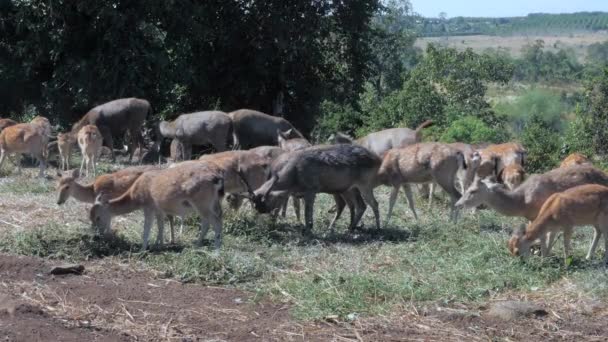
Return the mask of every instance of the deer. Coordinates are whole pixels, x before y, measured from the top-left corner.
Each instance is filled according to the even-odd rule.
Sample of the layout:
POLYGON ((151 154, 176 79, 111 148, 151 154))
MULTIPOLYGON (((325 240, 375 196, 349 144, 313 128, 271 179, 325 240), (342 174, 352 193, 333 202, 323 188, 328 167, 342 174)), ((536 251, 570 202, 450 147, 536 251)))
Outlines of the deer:
POLYGON ((524 169, 520 165, 516 164, 511 164, 502 169, 498 175, 497 180, 500 184, 501 183, 505 184, 506 188, 510 190, 513 190, 523 182, 526 174, 524 169))
POLYGON ((70 169, 70 160, 73 146, 77 143, 75 137, 69 132, 64 133, 59 133, 57 136, 57 147, 60 155, 61 163, 61 170, 66 171, 70 169))
POLYGON ((161 121, 158 127, 160 132, 159 137, 177 139, 181 145, 182 151, 181 156, 182 158, 174 161, 188 160, 191 158, 192 150, 192 146, 206 145, 210 145, 218 152, 222 152, 227 150, 227 144, 229 139, 233 133, 233 124, 231 119, 226 113, 219 111, 205 111, 179 115, 174 121, 161 121))
POLYGON ((242 149, 246 150, 256 147, 268 145, 277 145, 277 130, 284 132, 288 131, 292 134, 291 138, 303 138, 303 135, 288 121, 282 118, 273 116, 257 111, 249 109, 240 109, 227 114, 232 120, 234 129, 233 132, 233 149, 242 149))
POLYGON ((92 171, 94 177, 96 173, 96 161, 101 152, 102 144, 102 136, 96 125, 86 125, 79 130, 77 137, 78 144, 82 154, 82 161, 80 169, 80 173, 81 175, 86 164, 86 176, 88 177, 92 171))
POLYGON ((45 144, 46 139, 44 128, 34 123, 23 123, 7 127, 0 132, 0 170, 4 161, 9 154, 13 153, 17 155, 16 162, 17 168, 17 172, 21 174, 21 161, 20 163, 21 154, 28 153, 38 160, 39 164, 39 177, 43 177, 46 169, 45 144))
POLYGON ((548 256, 558 232, 563 231, 564 255, 566 265, 571 249, 570 242, 574 226, 593 225, 595 230, 593 240, 586 256, 587 260, 591 259, 601 236, 604 235, 605 248, 603 260, 604 264, 608 263, 608 187, 596 184, 586 184, 573 187, 561 192, 554 193, 545 201, 536 217, 527 227, 523 226, 515 232, 508 242, 508 248, 513 256, 529 256, 530 246, 540 240, 541 252, 542 257, 548 256))
POLYGON ((18 124, 19 123, 11 119, 6 118, 2 119, 0 117, 0 132, 5 128, 10 126, 18 124))
POLYGON ((476 151, 473 156, 471 165, 473 177, 482 178, 486 178, 491 177, 496 179, 502 170, 509 165, 516 164, 524 168, 527 152, 520 143, 509 142, 511 143, 496 144, 492 144, 482 149, 476 151))
POLYGON ((509 190, 505 186, 490 179, 476 179, 456 204, 457 207, 476 207, 484 203, 505 216, 523 217, 530 221, 535 219, 544 203, 554 193, 561 192, 573 187, 586 184, 596 184, 608 186, 608 176, 602 171, 591 166, 584 165, 579 167, 557 168, 543 174, 532 175, 514 190, 509 190))
POLYGON ((404 189, 410 207, 416 220, 418 219, 413 200, 412 192, 410 187, 410 183, 427 183, 432 181, 436 183, 446 192, 450 195, 452 202, 450 217, 454 221, 458 220, 455 204, 461 195, 454 184, 458 170, 468 168, 462 152, 446 144, 438 143, 419 143, 403 148, 390 150, 385 154, 374 185, 386 185, 392 187, 389 202, 389 208, 385 224, 387 224, 390 220, 400 187, 404 189))
POLYGON ((110 199, 103 195, 97 197, 89 215, 92 225, 92 229, 104 232, 109 232, 111 228, 111 221, 114 216, 123 215, 136 210, 143 210, 144 218, 142 251, 147 250, 149 235, 154 219, 156 219, 158 230, 157 242, 160 246, 163 242, 164 218, 168 215, 183 217, 194 211, 200 218, 200 234, 197 246, 202 246, 203 240, 209 229, 209 225, 213 226, 215 233, 215 250, 219 252, 222 242, 222 211, 220 203, 224 195, 224 188, 223 173, 214 163, 196 162, 177 163, 171 168, 144 172, 130 187, 125 193, 116 198, 110 199))
POLYGON ((97 106, 88 111, 78 122, 73 125, 71 133, 76 136, 82 127, 89 125, 93 125, 97 126, 103 138, 103 143, 110 149, 112 161, 116 161, 113 146, 113 137, 118 136, 128 130, 130 138, 129 155, 129 163, 131 163, 136 143, 141 150, 144 143, 142 133, 142 129, 145 119, 151 111, 150 103, 147 100, 135 98, 122 98, 105 103, 97 106))
MULTIPOLYGON (((287 193, 296 194, 304 198, 305 216, 305 234, 312 234, 314 202, 317 193, 344 194, 355 189, 359 191, 364 203, 372 207, 376 223, 376 228, 380 229, 380 220, 377 202, 373 193, 373 183, 381 163, 381 159, 365 148, 356 145, 342 144, 335 145, 321 145, 286 153, 280 156, 270 165, 270 176, 267 181, 255 190, 247 183, 244 176, 242 177, 248 189, 248 196, 257 211, 263 213, 268 213, 272 209, 268 204, 271 193, 287 193)), ((351 210, 351 229, 357 223, 360 218, 355 218, 354 212, 351 210)), ((363 215, 362 211, 356 215, 363 215)))
POLYGON ((569 155, 560 163, 560 168, 563 168, 578 165, 592 165, 591 161, 585 156, 579 153, 573 153, 569 155))
POLYGON ((367 148, 381 158, 383 157, 385 153, 391 149, 407 147, 406 146, 421 142, 423 129, 434 125, 433 120, 426 120, 413 130, 409 128, 393 128, 371 133, 356 140, 346 134, 338 132, 329 138, 330 142, 337 143, 356 144, 367 148))
MULTIPOLYGON (((80 175, 78 169, 73 170, 66 172, 58 173, 57 190, 58 194, 57 205, 63 205, 70 197, 74 197, 76 200, 87 203, 94 203, 97 196, 103 195, 110 199, 118 197, 128 190, 141 174, 148 171, 160 170, 158 166, 146 165, 129 167, 112 173, 97 176, 93 182, 84 185, 77 182, 80 175)), ((169 217, 170 227, 170 242, 175 243, 175 232, 172 217, 169 217)), ((180 237, 183 232, 183 221, 180 230, 180 237)))
POLYGON ((44 147, 44 156, 47 160, 48 158, 48 143, 50 139, 52 136, 52 128, 50 122, 46 117, 40 116, 35 116, 30 122, 30 123, 35 124, 42 128, 43 132, 43 137, 44 137, 43 141, 44 147))

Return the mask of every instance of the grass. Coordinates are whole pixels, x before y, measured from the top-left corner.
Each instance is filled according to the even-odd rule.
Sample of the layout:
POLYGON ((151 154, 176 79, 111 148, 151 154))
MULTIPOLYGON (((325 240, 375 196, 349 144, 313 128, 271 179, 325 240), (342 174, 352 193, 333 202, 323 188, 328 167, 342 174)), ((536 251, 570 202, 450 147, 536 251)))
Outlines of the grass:
MULTIPOLYGON (((367 213, 365 220, 367 227, 352 233, 346 231, 347 219, 340 220, 336 234, 324 230, 331 217, 325 211, 332 205, 330 196, 319 196, 315 214, 315 229, 311 238, 302 237, 300 226, 292 216, 275 222, 268 217, 255 215, 248 208, 237 214, 226 212, 224 224, 224 244, 219 255, 212 252, 213 236, 212 231, 203 249, 194 247, 198 226, 196 219, 186 220, 187 229, 177 244, 140 254, 142 218, 137 212, 114 220, 113 225, 118 237, 110 241, 105 241, 92 234, 84 217, 87 206, 72 202, 64 208, 48 205, 56 215, 46 215, 44 224, 28 229, 0 229, 0 251, 10 253, 73 261, 107 258, 157 272, 160 277, 174 278, 184 282, 232 286, 254 291, 263 296, 293 303, 295 316, 304 319, 316 319, 336 315, 346 318, 356 315, 373 315, 390 312, 396 306, 429 301, 450 302, 480 302, 507 293, 548 289, 565 279, 573 282, 582 293, 602 297, 608 295, 608 277, 599 262, 599 256, 593 261, 582 261, 591 236, 591 229, 578 229, 574 237, 574 262, 568 267, 564 266, 559 243, 554 250, 556 257, 543 260, 537 257, 522 260, 509 256, 506 247, 509 228, 521 220, 505 218, 489 210, 474 215, 465 215, 458 224, 449 223, 444 205, 429 209, 423 204, 418 205, 422 219, 414 222, 401 197, 390 227, 378 231, 371 227, 371 213, 367 213), (61 218, 60 213, 67 214, 69 219, 61 218)), ((19 179, 18 184, 1 183, 2 191, 13 191, 16 198, 20 198, 20 191, 36 193, 33 201, 37 203, 52 203, 55 194, 39 190, 52 188, 52 182, 19 179)), ((388 196, 386 189, 378 189, 377 193, 384 213, 388 196)))

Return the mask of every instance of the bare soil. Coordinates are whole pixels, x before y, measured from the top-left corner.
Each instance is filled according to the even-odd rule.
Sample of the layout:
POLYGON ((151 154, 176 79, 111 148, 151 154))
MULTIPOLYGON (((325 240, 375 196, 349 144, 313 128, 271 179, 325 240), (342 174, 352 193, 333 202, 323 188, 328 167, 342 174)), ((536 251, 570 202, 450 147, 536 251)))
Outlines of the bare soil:
POLYGON ((436 341, 528 340, 533 339, 569 341, 593 340, 604 341, 608 335, 608 311, 603 303, 561 302, 550 303, 537 299, 538 304, 546 308, 548 315, 527 317, 508 323, 485 315, 487 306, 474 307, 461 305, 443 308, 432 303, 417 307, 405 305, 390 315, 368 318, 358 318, 351 322, 340 322, 331 317, 324 321, 304 322, 293 319, 289 313, 290 303, 274 303, 266 299, 255 300, 255 294, 232 288, 202 286, 197 284, 184 284, 174 280, 162 279, 153 273, 137 270, 110 259, 86 262, 84 275, 51 276, 48 272, 54 264, 49 260, 0 254, 0 338, 4 341, 204 341, 317 341, 405 341, 413 340, 436 341))

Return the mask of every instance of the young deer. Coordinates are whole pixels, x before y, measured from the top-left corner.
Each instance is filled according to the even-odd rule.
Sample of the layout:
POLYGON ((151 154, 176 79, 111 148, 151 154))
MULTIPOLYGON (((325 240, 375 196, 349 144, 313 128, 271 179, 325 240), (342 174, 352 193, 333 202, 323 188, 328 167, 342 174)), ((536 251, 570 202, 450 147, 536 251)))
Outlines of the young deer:
POLYGON ((558 231, 563 231, 565 262, 570 254, 570 240, 574 226, 593 225, 595 229, 594 237, 585 259, 590 259, 593 255, 602 234, 604 235, 605 247, 603 262, 608 263, 608 187, 595 184, 589 184, 574 187, 562 192, 555 193, 548 198, 541 208, 537 218, 525 228, 517 230, 508 243, 508 247, 512 255, 528 256, 531 244, 540 241, 542 256, 548 256, 558 231))
POLYGON ((21 173, 21 164, 20 159, 22 154, 26 153, 30 154, 39 161, 39 177, 43 177, 46 168, 45 147, 45 143, 46 139, 43 128, 36 124, 28 123, 23 123, 10 126, 4 129, 0 133, 0 170, 5 159, 9 154, 13 153, 17 155, 16 162, 18 173, 21 173))
POLYGON ((398 194, 400 186, 404 189, 411 209, 416 219, 418 218, 416 213, 410 183, 427 183, 433 181, 449 194, 452 200, 451 219, 457 220, 457 213, 454 205, 461 195, 455 186, 456 175, 459 170, 467 168, 464 156, 460 151, 446 144, 436 143, 420 143, 403 148, 389 150, 384 157, 377 176, 377 185, 385 185, 393 187, 390 197, 388 214, 386 222, 389 222, 398 194))
POLYGON ((531 221, 536 218, 542 206, 551 195, 557 192, 561 192, 573 187, 586 184, 597 184, 608 186, 608 175, 592 166, 582 166, 571 168, 560 168, 552 170, 544 174, 532 175, 514 190, 510 191, 502 184, 486 180, 476 179, 455 205, 459 207, 476 207, 482 204, 486 204, 502 214, 508 216, 517 216, 524 217, 531 221))
POLYGON ((499 183, 503 183, 509 190, 513 190, 520 185, 524 181, 525 177, 525 171, 520 165, 516 164, 511 164, 502 169, 502 170, 498 175, 497 179, 499 183))
POLYGON ((76 140, 70 132, 60 133, 57 136, 57 147, 60 155, 61 163, 61 170, 66 171, 70 169, 70 160, 73 146, 76 144, 76 140))
POLYGON ((157 222, 158 232, 157 242, 162 244, 164 219, 167 215, 183 217, 194 211, 200 218, 201 231, 198 243, 199 247, 209 228, 209 222, 215 229, 215 249, 220 250, 222 237, 222 214, 220 202, 224 194, 223 177, 222 171, 212 163, 194 162, 177 164, 171 168, 146 172, 141 175, 124 194, 119 197, 109 200, 104 196, 98 196, 90 212, 90 217, 93 229, 97 229, 103 232, 109 232, 111 228, 111 220, 113 216, 123 215, 136 210, 142 209, 144 213, 144 219, 142 251, 147 249, 150 231, 155 217, 157 222))
POLYGON ((561 168, 578 165, 590 165, 592 164, 590 160, 585 156, 579 153, 572 153, 565 158, 560 165, 560 169, 561 168))
POLYGON ((82 155, 82 161, 80 169, 81 175, 86 163, 86 176, 88 177, 91 171, 94 177, 96 173, 96 161, 101 152, 103 140, 102 136, 96 125, 86 125, 79 130, 77 138, 78 138, 78 142, 82 155))

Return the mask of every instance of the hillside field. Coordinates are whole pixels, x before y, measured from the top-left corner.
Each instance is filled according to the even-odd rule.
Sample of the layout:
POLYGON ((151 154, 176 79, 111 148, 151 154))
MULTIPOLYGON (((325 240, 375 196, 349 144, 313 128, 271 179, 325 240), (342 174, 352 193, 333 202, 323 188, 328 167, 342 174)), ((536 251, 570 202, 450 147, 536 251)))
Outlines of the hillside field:
POLYGON ((424 50, 429 43, 433 43, 462 50, 470 48, 479 53, 489 48, 505 48, 513 57, 519 57, 523 46, 534 43, 536 40, 541 39, 545 42, 545 50, 556 52, 559 49, 564 49, 572 48, 575 52, 580 61, 584 61, 587 48, 591 44, 603 42, 608 40, 608 31, 601 31, 599 32, 576 33, 565 35, 520 35, 506 36, 484 35, 457 36, 443 37, 423 37, 416 40, 415 46, 424 50))

